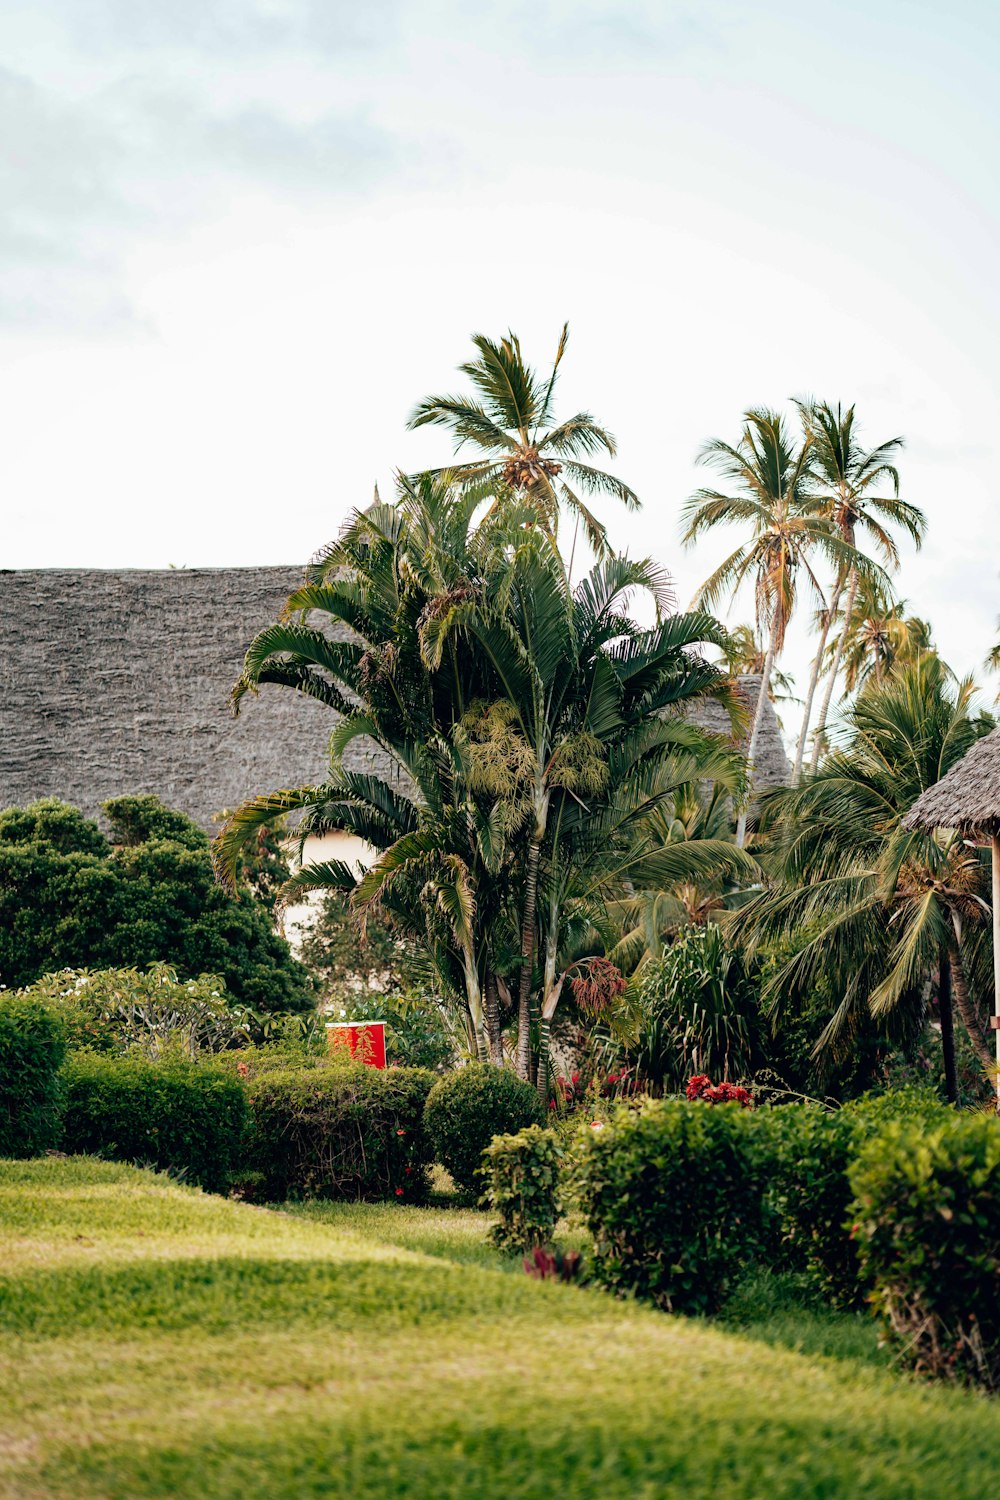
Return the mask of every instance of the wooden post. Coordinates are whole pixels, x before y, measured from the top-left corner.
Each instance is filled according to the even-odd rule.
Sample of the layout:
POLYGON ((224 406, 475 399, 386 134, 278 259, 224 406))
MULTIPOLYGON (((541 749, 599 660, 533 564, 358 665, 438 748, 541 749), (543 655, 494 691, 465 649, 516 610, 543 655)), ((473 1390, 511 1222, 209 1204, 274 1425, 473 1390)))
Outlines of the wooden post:
POLYGON ((995 1082, 997 1098, 997 1112, 1000 1113, 1000 835, 995 827, 991 839, 992 863, 992 925, 994 968, 994 1012, 993 1023, 996 1049, 997 1071, 995 1082))

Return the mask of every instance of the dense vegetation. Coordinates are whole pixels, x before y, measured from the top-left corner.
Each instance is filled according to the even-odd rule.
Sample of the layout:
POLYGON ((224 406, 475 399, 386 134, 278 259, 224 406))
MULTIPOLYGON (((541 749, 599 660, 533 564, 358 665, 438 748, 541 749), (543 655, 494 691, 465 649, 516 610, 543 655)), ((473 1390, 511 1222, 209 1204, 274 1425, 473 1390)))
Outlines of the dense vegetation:
POLYGON ((221 888, 214 879, 208 838, 191 820, 148 797, 122 797, 104 804, 109 836, 76 809, 50 799, 0 812, 0 983, 12 987, 29 985, 43 975, 65 969, 142 968, 152 963, 167 963, 186 979, 205 974, 219 976, 235 1000, 259 1012, 301 1011, 313 1003, 310 976, 291 956, 287 943, 276 933, 266 908, 246 892, 242 897, 221 888))

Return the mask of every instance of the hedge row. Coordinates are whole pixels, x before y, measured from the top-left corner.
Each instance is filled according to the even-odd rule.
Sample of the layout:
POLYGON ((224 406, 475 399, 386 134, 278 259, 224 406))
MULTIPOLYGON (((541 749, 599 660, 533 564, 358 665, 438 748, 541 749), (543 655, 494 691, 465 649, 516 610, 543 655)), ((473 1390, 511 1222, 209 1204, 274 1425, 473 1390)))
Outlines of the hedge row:
POLYGON ((475 1190, 482 1152, 497 1132, 521 1128, 540 1116, 538 1092, 509 1074, 475 1065, 438 1082, 430 1072, 411 1068, 376 1070, 346 1060, 294 1055, 282 1046, 244 1049, 197 1061, 166 1055, 153 1060, 134 1052, 117 1057, 86 1050, 72 1052, 64 1065, 64 1027, 53 1006, 17 995, 0 1003, 0 1155, 34 1155, 60 1144, 66 1151, 98 1154, 169 1170, 212 1191, 235 1185, 247 1195, 274 1201, 295 1197, 420 1199, 427 1193, 429 1164, 437 1158, 450 1168, 460 1189, 475 1190))

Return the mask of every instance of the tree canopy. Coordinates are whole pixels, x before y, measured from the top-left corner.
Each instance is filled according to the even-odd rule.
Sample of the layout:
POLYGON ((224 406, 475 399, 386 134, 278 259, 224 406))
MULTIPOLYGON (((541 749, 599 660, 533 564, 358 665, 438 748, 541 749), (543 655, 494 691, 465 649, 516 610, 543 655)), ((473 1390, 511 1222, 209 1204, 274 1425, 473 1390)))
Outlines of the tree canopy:
POLYGON ((110 837, 76 808, 51 798, 0 812, 0 983, 12 988, 29 985, 42 975, 63 969, 142 968, 153 963, 167 963, 183 977, 218 973, 233 997, 256 1011, 271 1013, 306 1010, 312 1002, 310 977, 273 928, 266 909, 247 892, 226 892, 214 879, 208 838, 194 822, 150 797, 122 797, 104 804, 110 837))

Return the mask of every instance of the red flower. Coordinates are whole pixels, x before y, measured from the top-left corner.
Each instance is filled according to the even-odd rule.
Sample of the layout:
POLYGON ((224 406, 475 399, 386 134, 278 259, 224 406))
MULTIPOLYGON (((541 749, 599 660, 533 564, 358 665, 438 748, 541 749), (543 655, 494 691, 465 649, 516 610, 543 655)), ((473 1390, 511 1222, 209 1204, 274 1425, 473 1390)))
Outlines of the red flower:
POLYGON ((405 1129, 399 1128, 396 1132, 397 1136, 400 1137, 404 1136, 406 1133, 405 1129))
POLYGON ((404 1190, 402 1187, 396 1187, 395 1191, 395 1195, 398 1197, 403 1196, 404 1190))

